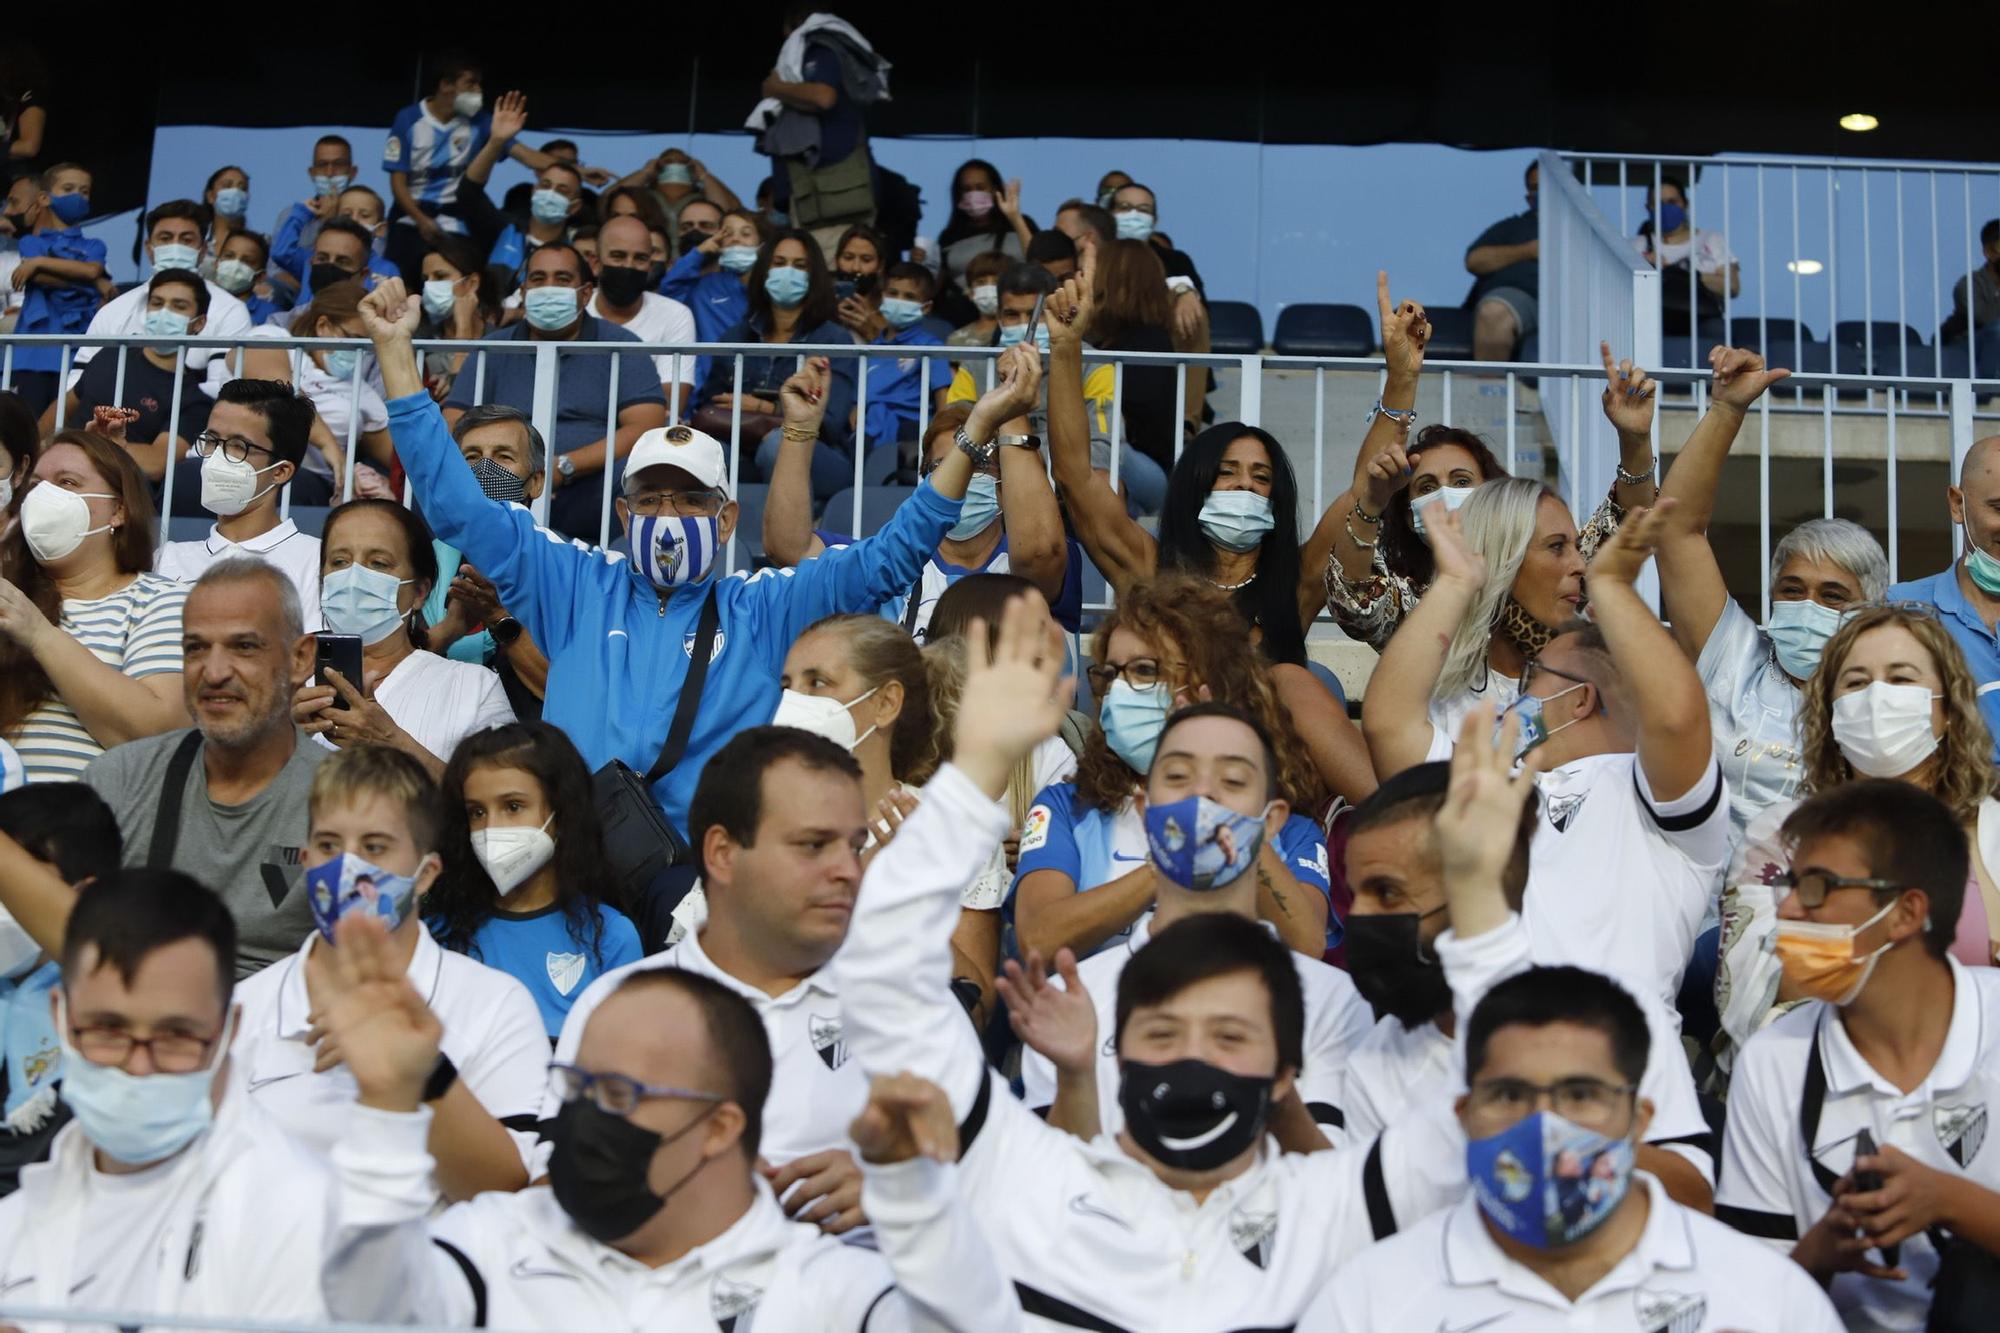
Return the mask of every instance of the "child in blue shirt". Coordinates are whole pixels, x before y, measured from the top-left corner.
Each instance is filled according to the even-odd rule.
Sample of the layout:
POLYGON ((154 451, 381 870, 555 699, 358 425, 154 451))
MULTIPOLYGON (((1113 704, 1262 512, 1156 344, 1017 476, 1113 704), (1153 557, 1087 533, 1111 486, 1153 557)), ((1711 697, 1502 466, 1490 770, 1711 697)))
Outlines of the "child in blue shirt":
POLYGON ((241 228, 231 231, 218 249, 214 275, 215 283, 244 302, 253 324, 263 325, 282 308, 277 303, 256 290, 261 283, 268 289, 266 275, 269 259, 269 242, 262 234, 241 228))
MULTIPOLYGON (((872 448, 918 439, 924 363, 928 359, 932 415, 943 406, 952 375, 948 358, 910 356, 897 358, 872 357, 867 360, 866 422, 864 438, 872 448)), ((927 267, 911 262, 900 262, 888 268, 876 317, 881 326, 870 341, 875 346, 942 347, 943 339, 923 322, 930 312, 936 279, 927 267)), ((853 297, 849 301, 864 304, 867 298, 853 297)))
MULTIPOLYGON (((661 293, 688 306, 693 315, 699 342, 718 342, 748 316, 747 279, 766 240, 763 224, 753 211, 738 209, 725 212, 719 230, 698 245, 685 249, 660 281, 661 293)), ((705 383, 709 370, 709 358, 703 356, 696 361, 696 384, 705 383)))
POLYGON ((615 880, 606 864, 590 775, 577 749, 560 730, 543 722, 516 722, 473 733, 453 753, 442 780, 443 870, 423 901, 427 924, 438 942, 519 979, 534 996, 551 1040, 559 1035, 572 1002, 598 977, 644 956, 637 930, 623 910, 615 880))
MULTIPOLYGON (((23 303, 15 331, 22 334, 84 333, 101 301, 96 284, 105 274, 106 244, 71 229, 90 213, 91 173, 76 164, 63 162, 40 174, 16 178, 8 192, 5 210, 17 228, 20 265, 14 272, 14 283, 24 288, 23 303)), ((61 349, 56 346, 25 346, 15 349, 15 386, 38 414, 54 397, 55 381, 61 367, 61 349)))

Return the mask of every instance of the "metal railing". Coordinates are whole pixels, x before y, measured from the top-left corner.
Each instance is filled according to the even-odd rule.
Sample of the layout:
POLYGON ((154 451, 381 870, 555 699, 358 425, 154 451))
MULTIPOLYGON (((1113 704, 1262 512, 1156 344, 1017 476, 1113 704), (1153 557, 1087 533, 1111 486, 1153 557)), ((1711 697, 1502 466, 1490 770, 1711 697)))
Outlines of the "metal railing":
MULTIPOLYGON (((1586 175, 1588 195, 1608 218, 1615 217, 1615 233, 1632 252, 1648 189, 1656 199, 1666 177, 1677 177, 1687 186, 1688 227, 1750 242, 1729 247, 1741 263, 1742 292, 1723 282, 1719 297, 1723 331, 1735 331, 1739 317, 1756 319, 1759 350, 1782 338, 1790 347, 1837 346, 1836 327, 1845 321, 1863 321, 1863 336, 1817 369, 1926 375, 1943 352, 1942 330, 1952 308, 1951 289, 1985 264, 1978 235, 1985 222, 2000 215, 2000 164, 1743 155, 1685 156, 1567 152, 1543 155, 1542 196, 1546 202, 1552 175, 1575 184, 1575 171, 1586 175), (1871 325, 1890 322, 1922 335, 1879 349, 1871 325)), ((1979 347, 1979 364, 1968 364, 1965 374, 2000 375, 2000 341, 1979 347)), ((1699 309, 1699 277, 1690 262, 1687 273, 1662 276, 1685 286, 1689 310, 1699 309)), ((1706 364, 1706 340, 1695 336, 1683 350, 1693 368, 1706 364)))
MULTIPOLYGON (((1836 467, 1860 433, 1860 454, 1884 462, 1885 520, 1878 525, 1895 574, 1902 565, 1901 476, 1914 456, 1955 467, 2000 409, 1979 399, 2000 396, 2000 381, 1801 372, 1785 383, 1796 392, 1761 399, 1756 422, 1758 569, 1766 572, 1773 534, 1774 470, 1818 462, 1818 513, 1836 512, 1836 467), (1906 442, 1913 428, 1929 442, 1913 455, 1906 442), (1817 427, 1817 449, 1805 448, 1817 427)), ((1124 446, 1125 371, 1134 366, 1176 367, 1175 421, 1184 420, 1199 370, 1216 372, 1216 417, 1276 429, 1299 482, 1301 537, 1351 481, 1352 461, 1365 432, 1364 409, 1380 391, 1380 358, 1111 352, 1091 351, 1086 360, 1113 367, 1110 439, 1124 446)), ((1424 367, 1418 406, 1425 419, 1484 428, 1509 472, 1538 472, 1558 486, 1580 523, 1608 491, 1617 454, 1614 434, 1597 409, 1603 374, 1593 331, 1587 355, 1527 364, 1431 361, 1424 367), (1471 420, 1462 401, 1472 385, 1498 399, 1498 418, 1471 420), (1538 413, 1548 424, 1553 453, 1546 452, 1538 413)), ((917 353, 922 360, 918 435, 929 422, 933 360, 951 359, 971 368, 977 388, 991 387, 996 348, 726 344, 666 346, 626 342, 456 341, 419 341, 417 350, 469 354, 460 376, 471 375, 471 401, 485 401, 490 356, 531 356, 535 363, 530 415, 554 451, 561 361, 567 356, 620 353, 641 357, 670 353, 733 358, 731 383, 740 396, 746 358, 823 356, 857 362, 857 431, 849 528, 856 537, 868 532, 863 502, 868 451, 894 445, 866 438, 867 363, 881 357, 917 353)), ((1664 466, 1706 404, 1707 370, 1648 367, 1666 390, 1655 423, 1656 455, 1664 466), (1666 421, 1675 423, 1667 440, 1659 436, 1666 421)), ((65 375, 76 347, 94 344, 121 358, 156 340, 140 335, 90 338, 49 336, 0 337, 0 388, 10 384, 17 345, 60 345, 65 375)), ((366 340, 287 338, 224 341, 198 335, 178 341, 192 348, 373 349, 366 340)), ((1642 265, 1635 272, 1616 332, 1644 350, 1638 328, 1646 286, 1658 277, 1642 265)), ((745 450, 740 403, 730 423, 729 480, 732 495, 745 483, 745 450)), ((352 497, 361 413, 350 410, 341 498, 352 497)), ((609 544, 615 490, 607 467, 598 480, 599 542, 609 544)), ((616 431, 620 357, 612 356, 605 416, 606 437, 616 431)), ((178 359, 169 431, 178 435, 179 389, 194 370, 178 359)), ((747 566, 753 541, 731 542, 725 568, 732 573, 747 566)), ((364 357, 350 375, 349 394, 357 397, 370 365, 364 357)), ((162 479, 162 513, 172 513, 174 467, 162 479)), ((670 420, 684 415, 677 389, 668 392, 670 420)), ((1085 612, 1109 610, 1108 596, 1087 598, 1085 612)), ((1579 340, 1589 326, 1575 313, 1565 315, 1579 340)), ((1118 482, 1123 449, 1112 449, 1112 481, 1118 482)), ((538 519, 547 521, 547 487, 535 504, 538 519)), ((1759 572, 1760 599, 1768 602, 1768 576, 1759 572)))

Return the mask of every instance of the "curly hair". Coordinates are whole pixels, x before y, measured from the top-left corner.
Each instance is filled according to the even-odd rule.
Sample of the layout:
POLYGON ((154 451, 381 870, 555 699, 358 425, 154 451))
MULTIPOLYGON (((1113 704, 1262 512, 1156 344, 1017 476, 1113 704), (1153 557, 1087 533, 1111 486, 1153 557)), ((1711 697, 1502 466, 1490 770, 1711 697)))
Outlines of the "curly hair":
MULTIPOLYGON (((1095 661, 1105 662, 1112 633, 1122 628, 1149 642, 1158 653, 1177 652, 1185 674, 1171 686, 1191 699, 1205 685, 1214 700, 1240 708, 1256 719, 1273 738, 1279 761, 1277 792, 1298 812, 1312 811, 1325 800, 1325 786, 1288 714, 1279 709, 1266 657, 1249 649, 1249 630, 1231 595, 1198 575, 1169 571, 1131 585, 1101 623, 1091 646, 1095 661)), ((1114 813, 1143 785, 1144 774, 1137 774, 1110 749, 1101 729, 1095 729, 1076 763, 1077 808, 1114 813)))
POLYGON ((1858 779, 1857 773, 1838 746, 1832 732, 1832 711, 1840 666, 1863 635, 1882 627, 1905 629, 1930 653, 1943 684, 1945 722, 1930 792, 1967 825, 1976 819, 1981 803, 1995 791, 1996 780, 1991 758, 1992 742, 1978 706, 1975 681, 1962 652, 1949 631, 1934 617, 1898 606, 1875 605, 1856 612, 1828 639, 1819 667, 1804 685, 1800 712, 1804 766, 1800 793, 1809 796, 1858 779))

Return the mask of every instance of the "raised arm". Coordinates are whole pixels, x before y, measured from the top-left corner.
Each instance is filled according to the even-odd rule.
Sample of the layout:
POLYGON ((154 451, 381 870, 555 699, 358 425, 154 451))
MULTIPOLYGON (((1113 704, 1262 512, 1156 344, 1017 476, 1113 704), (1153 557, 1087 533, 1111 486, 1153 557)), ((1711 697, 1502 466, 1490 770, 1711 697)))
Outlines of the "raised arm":
POLYGON ((1091 466, 1089 417, 1084 395, 1082 340, 1094 314, 1095 250, 1087 247, 1079 255, 1080 271, 1046 299, 1044 313, 1051 340, 1048 403, 1051 459, 1055 480, 1068 507, 1080 543, 1117 593, 1134 581, 1152 576, 1157 564, 1157 542, 1129 516, 1124 501, 1091 466))
POLYGON ((1617 433, 1620 454, 1619 471, 1611 496, 1619 507, 1627 511, 1653 505, 1657 499, 1656 460, 1652 444, 1652 425, 1657 394, 1655 383, 1628 359, 1614 365, 1609 343, 1600 342, 1600 351, 1608 382, 1601 401, 1605 416, 1617 433))
POLYGON ((67 922, 78 892, 70 886, 55 869, 33 856, 11 837, 0 832, 0 906, 36 944, 54 956, 60 956, 67 922))
POLYGON ((1676 647, 1666 629, 1636 593, 1632 583, 1659 540, 1661 528, 1674 505, 1666 502, 1655 508, 1634 511, 1592 562, 1589 579, 1593 620, 1601 630, 1633 713, 1632 728, 1638 760, 1656 801, 1671 802, 1689 793, 1703 777, 1714 758, 1706 694, 1690 659, 1676 647))
POLYGON ((509 91, 498 97, 493 110, 489 137, 467 166, 465 178, 483 187, 489 181, 492 170, 507 153, 516 136, 525 128, 527 120, 525 95, 518 91, 509 91))
POLYGON ((1436 578, 1396 633, 1390 638, 1372 675, 1364 703, 1362 724, 1376 773, 1385 778, 1423 761, 1431 745, 1430 700, 1442 672, 1451 638, 1477 598, 1486 576, 1484 561, 1466 545, 1456 512, 1444 512, 1428 522, 1437 569, 1436 578))
MULTIPOLYGON (((1052 603, 1061 595, 1068 569, 1068 546, 1060 512, 1041 452, 1024 448, 1000 447, 997 457, 1001 483, 1000 495, 1010 572, 1030 579, 1052 603)), ((1001 433, 1031 433, 1024 418, 1007 424, 1001 433)))
POLYGON ((1380 398, 1384 411, 1373 416, 1357 456, 1352 484, 1326 511, 1302 555, 1302 600, 1308 582, 1316 604, 1324 601, 1321 579, 1330 554, 1350 582, 1370 577, 1384 509, 1409 482, 1410 467, 1406 452, 1417 386, 1431 327, 1423 307, 1409 300, 1392 306, 1386 271, 1378 271, 1377 295, 1387 379, 1380 398))
POLYGON ((1038 951, 1028 949, 1026 965, 1009 958, 997 986, 1006 1002, 1011 1026, 1026 1048, 1021 1066, 1030 1109, 1048 1108, 1047 1123, 1088 1142, 1101 1131, 1097 1066, 1099 1054, 1096 1007, 1077 970, 1074 952, 1065 947, 1054 956, 1060 985, 1050 976, 1038 951))
POLYGON ((800 374, 805 379, 797 392, 780 392, 784 419, 780 450, 769 479, 762 534, 765 552, 775 566, 788 569, 817 553, 812 518, 811 461, 824 411, 828 362, 822 358, 811 358, 800 374))
POLYGON ((1724 609, 1729 594, 1707 534, 1723 467, 1749 408, 1769 385, 1791 374, 1787 369, 1765 371, 1763 359, 1752 351, 1715 347, 1709 353, 1713 376, 1710 407, 1681 448, 1660 488, 1661 499, 1676 501, 1666 509, 1657 551, 1663 607, 1673 636, 1691 658, 1698 660, 1724 609))
POLYGON ((1021 206, 1021 182, 1017 177, 1008 181, 996 199, 996 205, 1011 228, 1025 256, 1034 237, 1034 229, 1026 219, 1021 206))

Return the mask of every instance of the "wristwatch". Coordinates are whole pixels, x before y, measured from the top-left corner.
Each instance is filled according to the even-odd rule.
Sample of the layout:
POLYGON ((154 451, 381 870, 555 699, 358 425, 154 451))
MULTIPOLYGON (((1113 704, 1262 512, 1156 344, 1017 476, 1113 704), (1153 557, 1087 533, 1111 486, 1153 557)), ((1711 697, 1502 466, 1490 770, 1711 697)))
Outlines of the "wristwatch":
POLYGON ((983 445, 974 443, 962 425, 956 430, 954 438, 956 446, 970 458, 976 466, 986 466, 992 463, 997 452, 998 440, 990 441, 983 445))
POLYGON ((421 1094, 421 1100, 426 1103, 434 1102, 445 1096, 458 1078, 458 1071, 448 1056, 440 1052, 421 1094))
POLYGON ((995 436, 992 442, 996 447, 1010 447, 1031 450, 1038 450, 1042 443, 1040 437, 1032 434, 1004 434, 995 436))
POLYGON ((576 474, 576 468, 573 460, 567 453, 557 456, 555 467, 565 483, 573 480, 576 474))
POLYGON ((518 620, 510 616, 506 616, 495 621, 487 627, 495 643, 502 647, 510 647, 522 636, 523 627, 518 620))

